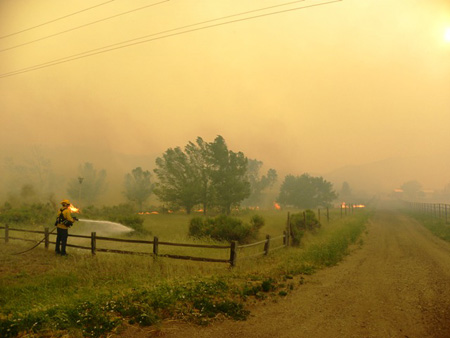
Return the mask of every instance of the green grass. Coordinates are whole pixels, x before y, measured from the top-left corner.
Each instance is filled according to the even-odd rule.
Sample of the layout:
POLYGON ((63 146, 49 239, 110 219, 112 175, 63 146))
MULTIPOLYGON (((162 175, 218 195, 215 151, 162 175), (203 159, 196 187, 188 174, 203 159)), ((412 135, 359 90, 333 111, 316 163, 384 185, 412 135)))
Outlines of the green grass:
MULTIPOLYGON (((172 260, 164 258, 153 259, 149 256, 135 256, 100 253, 92 257, 89 252, 70 248, 70 257, 54 256, 52 245, 49 252, 41 247, 22 255, 10 255, 28 247, 30 243, 11 240, 8 245, 0 244, 0 337, 15 337, 21 332, 39 335, 61 336, 65 334, 75 337, 89 336, 98 337, 116 329, 123 322, 139 325, 153 325, 165 318, 180 318, 205 325, 219 315, 239 320, 245 319, 249 312, 245 308, 246 302, 255 301, 269 297, 284 297, 302 282, 302 278, 294 280, 296 275, 311 273, 321 268, 335 264, 347 254, 351 245, 357 243, 370 213, 363 211, 341 219, 339 214, 334 212, 329 224, 322 219, 323 226, 317 233, 305 235, 301 247, 278 250, 265 257, 243 259, 253 251, 244 249, 238 251, 238 265, 232 270, 227 264, 172 260)), ((158 235, 160 241, 200 243, 188 237, 189 215, 145 215, 144 228, 152 234, 145 236, 148 240, 158 235)), ((281 235, 286 226, 287 212, 259 212, 267 220, 259 235, 262 240, 266 234, 273 236, 281 235)), ((166 247, 167 252, 208 257, 229 255, 228 250, 199 249, 166 247)), ((122 243, 110 242, 106 244, 99 241, 96 246, 110 245, 115 248, 125 248, 122 243)), ((255 213, 249 213, 242 216, 246 222, 255 213)), ((282 239, 272 243, 272 247, 280 245, 282 239)), ((69 242, 74 242, 75 238, 69 238, 69 242)))
POLYGON ((445 219, 437 218, 430 215, 414 213, 409 214, 412 216, 422 224, 428 229, 436 236, 446 241, 450 242, 450 224, 446 223, 445 219))

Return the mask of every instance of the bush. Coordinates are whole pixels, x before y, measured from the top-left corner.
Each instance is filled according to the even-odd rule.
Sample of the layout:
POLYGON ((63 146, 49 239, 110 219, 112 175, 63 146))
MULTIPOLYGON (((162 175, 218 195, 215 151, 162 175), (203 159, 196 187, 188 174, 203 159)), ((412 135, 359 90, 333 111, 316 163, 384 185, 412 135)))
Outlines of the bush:
POLYGON ((125 216, 120 216, 115 220, 114 221, 129 227, 138 232, 145 232, 143 225, 144 221, 144 219, 138 215, 127 215, 125 216))
POLYGON ((250 224, 245 224, 242 220, 224 215, 221 215, 214 218, 195 217, 191 219, 189 229, 189 235, 196 238, 207 237, 221 241, 237 241, 241 243, 247 243, 256 238, 260 229, 264 224, 263 218, 259 216, 254 216, 250 222, 250 224))
POLYGON ((301 213, 293 214, 290 219, 291 228, 292 244, 295 245, 299 245, 303 236, 305 233, 305 231, 313 231, 321 227, 321 225, 313 211, 308 209, 301 213))
POLYGON ((84 216, 90 219, 97 219, 106 220, 119 223, 129 227, 138 232, 144 233, 145 231, 143 226, 144 220, 142 217, 137 214, 137 210, 133 205, 129 204, 121 204, 113 206, 105 206, 101 208, 97 208, 94 206, 90 206, 81 210, 84 216))
POLYGON ((260 230, 263 226, 264 226, 265 222, 263 217, 259 215, 255 215, 251 217, 250 223, 252 227, 252 228, 260 230))
POLYGON ((0 208, 0 223, 11 224, 37 225, 46 223, 53 222, 56 217, 57 211, 50 204, 36 203, 30 205, 26 204, 16 208, 13 208, 9 203, 5 203, 4 207, 0 208))

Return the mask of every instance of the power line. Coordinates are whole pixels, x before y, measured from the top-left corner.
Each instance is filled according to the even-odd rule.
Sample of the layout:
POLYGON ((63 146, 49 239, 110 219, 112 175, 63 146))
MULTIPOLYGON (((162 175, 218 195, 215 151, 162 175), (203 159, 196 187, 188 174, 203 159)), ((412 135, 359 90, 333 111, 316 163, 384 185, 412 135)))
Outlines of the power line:
POLYGON ((72 31, 83 28, 87 26, 91 25, 108 20, 114 18, 141 10, 161 4, 169 1, 171 0, 165 0, 160 2, 145 6, 125 12, 121 13, 108 17, 95 21, 78 26, 67 30, 56 33, 40 38, 27 42, 17 45, 0 50, 0 52, 4 52, 13 49, 27 45, 53 37, 72 31))
MULTIPOLYGON (((201 27, 187 30, 180 32, 165 35, 137 42, 130 43, 128 42, 138 40, 143 38, 134 39, 108 46, 103 47, 77 54, 29 67, 24 68, 14 71, 0 74, 0 78, 7 77, 36 70, 79 59, 120 49, 136 45, 154 41, 166 38, 184 34, 225 25, 254 19, 289 12, 320 6, 343 1, 344 0, 334 0, 326 2, 304 6, 278 11, 262 14, 244 18, 232 20, 224 22, 201 27), (112 47, 113 46, 123 44, 128 43, 122 46, 112 47)), ((145 37, 163 34, 175 30, 181 29, 183 28, 178 28, 167 31, 152 34, 145 37)), ((208 22, 220 20, 224 18, 217 18, 219 19, 208 20, 208 22)), ((245 13, 240 13, 231 16, 243 15, 245 13)), ((200 23, 189 25, 190 26, 199 25, 200 23)), ((259 11, 260 9, 253 11, 259 11)))
POLYGON ((55 19, 50 21, 45 22, 41 24, 28 28, 24 29, 20 31, 9 34, 8 35, 0 36, 0 40, 1 39, 15 35, 26 31, 30 30, 49 24, 60 20, 66 18, 80 13, 86 11, 90 10, 97 7, 102 6, 111 2, 115 1, 116 0, 111 0, 106 2, 75 12, 55 19))
MULTIPOLYGON (((178 30, 191 27, 196 26, 207 23, 225 19, 237 16, 243 15, 260 11, 274 8, 293 4, 306 1, 307 0, 299 0, 277 5, 267 7, 249 11, 222 17, 201 22, 193 24, 187 25, 172 29, 148 35, 118 43, 110 45, 89 51, 74 55, 76 56, 102 49, 122 44, 129 42, 138 40, 152 36, 158 35, 178 30)), ((24 44, 1 50, 0 51, 1 52, 21 46, 37 41, 43 40, 48 37, 45 37, 40 39, 29 42, 24 44)), ((49 37, 55 36, 78 28, 78 27, 73 29, 48 36, 49 37)), ((89 22, 88 24, 81 26, 82 27, 89 25, 89 22)), ((171 1, 167 0, 165 1, 171 1)))

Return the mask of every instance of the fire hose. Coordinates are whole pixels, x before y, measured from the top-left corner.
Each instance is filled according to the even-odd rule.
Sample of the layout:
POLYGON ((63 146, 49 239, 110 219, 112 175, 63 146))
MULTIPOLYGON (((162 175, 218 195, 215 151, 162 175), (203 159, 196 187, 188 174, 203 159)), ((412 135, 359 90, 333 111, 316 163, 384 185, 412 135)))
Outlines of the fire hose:
MULTIPOLYGON (((45 240, 47 236, 45 236, 45 237, 32 247, 24 251, 19 252, 15 253, 13 253, 13 255, 17 255, 20 254, 25 253, 32 250, 38 246, 40 244, 45 241, 45 240)), ((55 228, 48 233, 49 234, 53 233, 53 232, 57 229, 55 225, 55 228)), ((78 218, 74 217, 72 218, 77 221, 78 221, 78 218)))
MULTIPOLYGON (((24 251, 19 252, 15 253, 12 254, 15 255, 16 255, 25 253, 32 250, 37 247, 37 246, 43 242, 44 242, 47 237, 46 235, 44 238, 32 247, 24 251)), ((53 233, 56 229, 56 227, 51 231, 50 230, 49 234, 53 233)))

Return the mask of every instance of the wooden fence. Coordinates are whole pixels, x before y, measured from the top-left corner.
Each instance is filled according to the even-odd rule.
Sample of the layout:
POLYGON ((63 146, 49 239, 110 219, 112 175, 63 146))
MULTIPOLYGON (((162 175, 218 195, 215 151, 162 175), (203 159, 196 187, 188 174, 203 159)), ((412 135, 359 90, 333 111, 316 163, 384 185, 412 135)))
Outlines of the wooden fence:
MULTIPOLYGON (((93 256, 98 252, 105 252, 122 254, 143 255, 151 256, 155 258, 159 257, 206 262, 228 263, 232 267, 236 265, 237 259, 242 260, 267 255, 272 252, 291 245, 291 229, 290 212, 287 215, 286 229, 282 235, 271 237, 268 234, 264 240, 249 244, 239 245, 238 241, 233 241, 226 245, 212 245, 200 244, 178 243, 160 241, 158 237, 154 237, 153 240, 143 240, 125 239, 97 236, 96 232, 92 232, 90 236, 83 235, 69 234, 69 237, 86 239, 90 239, 90 246, 85 246, 68 243, 66 247, 72 247, 85 250, 90 250, 93 256), (228 250, 228 258, 224 258, 198 257, 194 256, 160 253, 158 249, 162 246, 168 246, 228 250), (97 241, 104 241, 142 244, 152 246, 143 252, 102 248, 97 247, 97 241), (250 248, 254 252, 256 248, 256 253, 241 256, 241 253, 250 248), (258 251, 258 246, 262 246, 262 250, 258 251)), ((35 233, 44 235, 42 241, 47 250, 50 244, 57 244, 54 242, 50 241, 50 236, 55 236, 57 235, 45 227, 44 231, 19 229, 6 226, 0 226, 0 229, 4 229, 4 237, 1 237, 7 244, 9 240, 17 240, 28 241, 38 243, 36 240, 11 236, 9 232, 18 232, 35 233)), ((324 208, 324 214, 325 218, 329 223, 330 219, 330 213, 329 208, 324 208)), ((317 209, 317 214, 319 222, 321 221, 321 209, 317 209)), ((341 216, 348 214, 341 207, 341 216)), ((307 221, 304 210, 305 224, 307 221)), ((350 212, 353 213, 353 208, 350 212)))
POLYGON ((411 209, 418 212, 430 215, 437 218, 444 219, 446 223, 449 223, 450 204, 434 203, 412 202, 408 202, 404 201, 405 204, 411 209))
MULTIPOLYGON (((285 231, 283 235, 272 238, 267 235, 265 240, 251 244, 239 245, 237 241, 233 241, 228 245, 211 245, 167 242, 165 241, 160 241, 158 237, 154 237, 152 241, 146 240, 138 240, 114 238, 98 236, 93 231, 90 236, 83 235, 69 234, 69 237, 78 238, 90 239, 90 247, 67 243, 67 247, 72 247, 91 251, 93 256, 98 252, 106 252, 122 254, 145 255, 156 257, 163 257, 175 259, 179 259, 196 261, 209 262, 228 263, 232 267, 236 265, 237 259, 237 254, 238 250, 253 247, 264 244, 263 251, 256 254, 243 257, 242 259, 259 256, 268 255, 269 251, 274 251, 287 246, 289 237, 285 231), (171 254, 159 254, 159 246, 169 246, 212 249, 227 250, 229 251, 228 259, 224 259, 201 257, 188 256, 171 254), (151 245, 152 249, 147 251, 141 252, 134 251, 99 248, 97 246, 97 241, 108 241, 151 245), (271 248, 272 241, 283 238, 283 244, 273 248, 271 248)), ((57 244, 54 242, 50 241, 50 236, 57 236, 48 229, 50 228, 45 228, 44 231, 19 229, 15 228, 10 228, 8 225, 0 226, 0 229, 4 229, 4 237, 0 237, 7 243, 11 240, 19 240, 37 243, 37 240, 11 236, 9 232, 21 232, 42 234, 44 237, 41 242, 44 243, 45 248, 48 249, 50 244, 57 244)))

